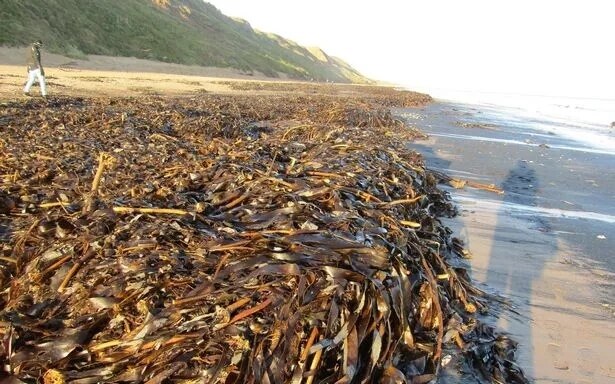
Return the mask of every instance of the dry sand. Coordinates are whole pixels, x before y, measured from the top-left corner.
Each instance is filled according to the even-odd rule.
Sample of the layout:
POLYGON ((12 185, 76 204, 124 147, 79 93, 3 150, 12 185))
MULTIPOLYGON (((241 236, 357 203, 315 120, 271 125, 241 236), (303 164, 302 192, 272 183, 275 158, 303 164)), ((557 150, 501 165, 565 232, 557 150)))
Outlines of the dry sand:
MULTIPOLYGON (((49 96, 79 96, 84 97, 107 96, 136 96, 146 94, 191 94, 203 92, 220 93, 238 93, 222 82, 230 80, 239 81, 282 81, 287 80, 282 76, 278 79, 267 78, 261 74, 250 75, 237 70, 221 68, 192 66, 157 62, 133 58, 119 58, 93 55, 81 60, 48 53, 43 50, 42 61, 46 76, 47 89, 49 96)), ((21 91, 28 77, 25 64, 29 48, 14 48, 0 47, 0 100, 24 98, 21 91)), ((38 87, 36 83, 31 93, 38 94, 38 87)))

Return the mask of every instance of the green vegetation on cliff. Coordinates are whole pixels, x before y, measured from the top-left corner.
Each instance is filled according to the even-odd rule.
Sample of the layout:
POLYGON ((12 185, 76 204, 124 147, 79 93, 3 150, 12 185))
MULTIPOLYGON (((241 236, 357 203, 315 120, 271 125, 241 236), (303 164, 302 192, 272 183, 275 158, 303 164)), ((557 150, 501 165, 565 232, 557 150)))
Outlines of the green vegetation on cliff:
POLYGON ((273 77, 284 74, 294 79, 362 83, 371 81, 341 60, 327 55, 319 49, 308 49, 282 37, 254 30, 246 21, 227 17, 212 5, 200 0, 67 0, 2 0, 0 11, 0 46, 24 46, 40 38, 51 52, 77 57, 91 54, 132 57, 182 64, 235 68, 249 73, 257 71, 273 77))

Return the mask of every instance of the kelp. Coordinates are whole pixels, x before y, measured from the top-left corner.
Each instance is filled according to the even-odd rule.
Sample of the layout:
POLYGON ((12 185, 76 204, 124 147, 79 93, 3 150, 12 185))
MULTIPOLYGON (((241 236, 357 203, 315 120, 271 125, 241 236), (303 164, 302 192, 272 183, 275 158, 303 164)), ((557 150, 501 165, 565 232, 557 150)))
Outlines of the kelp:
POLYGON ((422 134, 391 115, 386 97, 371 94, 369 99, 297 94, 250 97, 205 95, 181 98, 97 99, 55 98, 47 102, 8 103, 2 110, 2 152, 0 160, 0 232, 3 242, 0 258, 0 322, 2 375, 13 382, 78 383, 116 382, 303 383, 432 383, 451 355, 459 357, 457 365, 484 382, 527 382, 514 362, 515 343, 476 320, 476 313, 487 310, 488 300, 471 282, 465 269, 457 262, 464 249, 437 217, 455 215, 455 209, 424 167, 421 157, 404 144, 422 134))
POLYGON ((345 99, 352 97, 355 101, 359 99, 372 102, 376 105, 394 107, 420 107, 434 100, 429 95, 413 91, 398 89, 393 89, 389 86, 385 86, 329 83, 314 83, 306 82, 302 83, 292 82, 248 81, 239 81, 225 80, 214 82, 226 86, 233 90, 277 93, 279 94, 290 93, 294 94, 298 93, 324 96, 337 96, 345 99))

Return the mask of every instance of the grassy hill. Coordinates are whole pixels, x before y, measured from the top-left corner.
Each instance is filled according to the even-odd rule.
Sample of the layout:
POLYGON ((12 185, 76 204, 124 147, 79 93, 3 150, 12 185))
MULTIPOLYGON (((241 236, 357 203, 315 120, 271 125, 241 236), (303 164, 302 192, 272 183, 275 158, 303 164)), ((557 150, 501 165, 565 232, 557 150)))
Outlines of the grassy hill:
POLYGON ((83 57, 88 54, 133 57, 182 64, 235 68, 249 73, 256 71, 275 78, 284 73, 293 79, 362 83, 370 81, 342 60, 328 55, 319 49, 303 47, 278 35, 264 33, 253 29, 248 22, 227 17, 212 5, 200 0, 67 0, 2 0, 0 11, 0 46, 24 46, 39 38, 43 40, 48 51, 74 57, 83 57))

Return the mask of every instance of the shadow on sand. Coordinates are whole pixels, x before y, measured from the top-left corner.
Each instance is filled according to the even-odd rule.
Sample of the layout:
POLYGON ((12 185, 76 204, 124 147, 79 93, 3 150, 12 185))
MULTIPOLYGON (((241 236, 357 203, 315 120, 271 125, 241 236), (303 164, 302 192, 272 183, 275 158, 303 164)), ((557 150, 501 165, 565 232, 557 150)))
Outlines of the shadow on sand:
MULTIPOLYGON (((472 261, 468 269, 473 269, 477 260, 485 268, 481 279, 484 283, 483 289, 502 300, 495 300, 489 304, 489 314, 480 319, 486 323, 495 327, 497 332, 510 335, 511 339, 519 343, 517 354, 517 362, 528 378, 533 377, 534 361, 532 339, 532 317, 531 308, 534 282, 543 274, 544 263, 551 259, 556 250, 550 247, 550 242, 540 238, 549 232, 549 223, 533 214, 528 215, 522 208, 538 206, 537 193, 540 187, 540 182, 534 169, 526 162, 520 160, 513 164, 503 180, 492 180, 495 184, 500 185, 504 191, 504 196, 499 198, 494 195, 488 195, 489 200, 498 202, 496 212, 469 218, 456 218, 453 236, 458 237, 466 242, 465 246, 474 253, 476 261, 472 261), (533 247, 527 245, 537 242, 539 255, 533 254, 533 247), (536 231, 541 231, 537 238, 532 236, 536 231), (516 218, 516 212, 526 213, 516 218), (482 222, 485 215, 489 220, 482 222), (477 247, 472 248, 470 241, 477 247)), ((437 155, 433 147, 414 142, 409 146, 423 155, 427 168, 446 173, 451 170, 452 162, 437 155)), ((485 197, 484 192, 476 191, 477 206, 481 204, 480 199, 485 197)), ((461 382, 467 383, 476 382, 476 378, 472 379, 464 376, 461 382)), ((473 194, 470 189, 463 192, 473 194)))
MULTIPOLYGON (((499 210, 496 214, 497 220, 493 234, 491 251, 483 257, 488 258, 485 283, 488 288, 494 289, 496 293, 510 302, 511 309, 497 305, 492 306, 492 314, 497 317, 497 328, 506 332, 521 345, 521 358, 519 362, 528 376, 532 376, 534 369, 534 360, 532 330, 533 321, 531 308, 534 292, 534 282, 540 279, 544 269, 544 264, 553 256, 547 254, 535 255, 529 252, 526 245, 536 241, 540 243, 540 239, 528 237, 527 228, 517 228, 516 225, 525 224, 529 228, 543 232, 549 232, 549 222, 534 215, 525 215, 523 220, 511 221, 510 217, 515 217, 515 207, 538 207, 537 194, 540 184, 535 170, 523 161, 517 161, 516 165, 509 172, 501 184, 504 194, 499 210)), ((542 246, 539 248, 543 253, 546 248, 542 246)))

